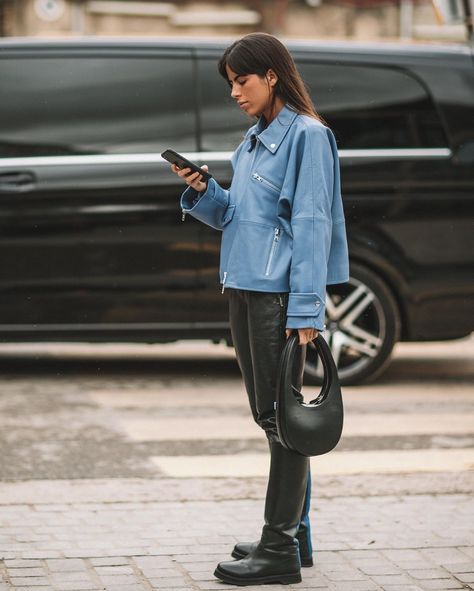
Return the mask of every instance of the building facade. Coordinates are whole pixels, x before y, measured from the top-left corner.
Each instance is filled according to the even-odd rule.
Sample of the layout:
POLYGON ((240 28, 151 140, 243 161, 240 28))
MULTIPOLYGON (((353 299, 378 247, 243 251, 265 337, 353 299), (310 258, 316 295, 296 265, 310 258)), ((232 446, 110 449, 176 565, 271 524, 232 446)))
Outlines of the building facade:
POLYGON ((442 27, 435 21, 435 15, 429 0, 285 0, 211 1, 179 0, 172 2, 144 0, 0 0, 0 36, 68 36, 85 35, 174 36, 185 35, 202 36, 217 35, 236 36, 257 30, 261 30, 291 38, 326 38, 366 40, 377 39, 398 40, 423 39, 464 41, 465 37, 463 27, 442 27))

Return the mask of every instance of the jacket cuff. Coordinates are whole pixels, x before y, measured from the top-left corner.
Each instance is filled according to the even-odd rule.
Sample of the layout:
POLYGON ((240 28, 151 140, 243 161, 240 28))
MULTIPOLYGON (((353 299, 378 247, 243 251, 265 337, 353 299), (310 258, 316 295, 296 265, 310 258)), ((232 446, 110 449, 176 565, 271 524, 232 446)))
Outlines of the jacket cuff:
POLYGON ((321 332, 325 329, 325 325, 322 323, 322 319, 314 317, 293 316, 287 318, 286 328, 290 329, 309 328, 313 328, 321 332))
POLYGON ((316 293, 290 293, 289 296, 287 312, 287 328, 313 328, 320 330, 324 330, 325 306, 325 301, 316 293))
POLYGON ((200 200, 204 198, 213 200, 221 207, 227 208, 228 204, 228 192, 219 186, 214 178, 210 178, 208 182, 206 190, 200 193, 191 187, 185 190, 181 197, 181 208, 185 210, 190 211, 198 204, 200 200))
POLYGON ((189 186, 181 195, 180 203, 181 209, 186 210, 191 210, 197 203, 204 193, 200 193, 193 188, 189 186))
POLYGON ((325 301, 316 293, 291 293, 290 291, 289 295, 287 315, 290 316, 306 316, 317 317, 322 314, 324 316, 325 301))

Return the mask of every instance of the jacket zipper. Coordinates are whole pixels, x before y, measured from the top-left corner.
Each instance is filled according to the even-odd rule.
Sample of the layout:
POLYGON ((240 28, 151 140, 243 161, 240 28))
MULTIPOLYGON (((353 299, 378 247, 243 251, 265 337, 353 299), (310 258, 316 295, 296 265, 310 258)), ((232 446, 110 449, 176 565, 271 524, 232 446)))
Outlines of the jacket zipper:
POLYGON ((183 208, 182 210, 182 221, 185 221, 186 213, 186 212, 183 208))
POLYGON ((268 276, 270 274, 271 264, 277 247, 280 235, 280 228, 275 228, 274 231, 274 236, 270 252, 265 271, 265 276, 268 276))
POLYGON ((255 161, 258 149, 260 139, 259 141, 259 139, 257 135, 255 145, 253 149, 254 152, 251 165, 250 167, 250 171, 252 170, 255 163, 255 161))
POLYGON ((265 184, 275 191, 279 193, 280 189, 275 185, 260 175, 256 172, 252 174, 253 178, 261 183, 265 184))
MULTIPOLYGON (((258 137, 256 137, 256 141, 255 145, 253 149, 254 153, 253 155, 252 164, 250 168, 250 170, 252 169, 254 164, 257 153, 258 146, 260 141, 258 137)), ((222 288, 221 293, 223 294, 225 290, 225 284, 227 277, 228 273, 226 270, 223 274, 222 288)))
POLYGON ((225 288, 225 284, 227 276, 227 271, 225 271, 223 275, 222 288, 221 292, 223 295, 225 288))

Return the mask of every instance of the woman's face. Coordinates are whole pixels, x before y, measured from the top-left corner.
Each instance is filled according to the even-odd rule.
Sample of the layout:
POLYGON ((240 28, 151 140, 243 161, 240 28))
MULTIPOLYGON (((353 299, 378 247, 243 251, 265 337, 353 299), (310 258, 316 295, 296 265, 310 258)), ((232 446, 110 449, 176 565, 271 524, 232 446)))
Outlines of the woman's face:
POLYGON ((227 75, 231 89, 231 95, 237 102, 242 109, 251 117, 259 116, 269 108, 272 94, 272 88, 276 82, 277 78, 271 70, 267 73, 267 77, 261 77, 256 74, 251 74, 239 75, 232 71, 230 67, 226 66, 227 75))

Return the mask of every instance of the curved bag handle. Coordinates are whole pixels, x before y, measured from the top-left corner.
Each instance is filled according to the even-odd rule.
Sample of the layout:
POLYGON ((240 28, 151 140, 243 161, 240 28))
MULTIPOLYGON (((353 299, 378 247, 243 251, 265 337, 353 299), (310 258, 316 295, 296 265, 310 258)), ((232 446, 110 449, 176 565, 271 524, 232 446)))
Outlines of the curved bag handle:
POLYGON ((283 446, 306 456, 320 455, 331 451, 337 444, 341 437, 343 425, 343 406, 341 390, 336 366, 329 347, 324 338, 319 334, 313 341, 323 366, 324 372, 323 384, 319 395, 309 403, 302 402, 303 398, 298 390, 292 385, 293 368, 296 351, 299 346, 299 337, 297 333, 293 333, 287 340, 281 355, 277 383, 277 391, 276 420, 278 433, 283 446))

